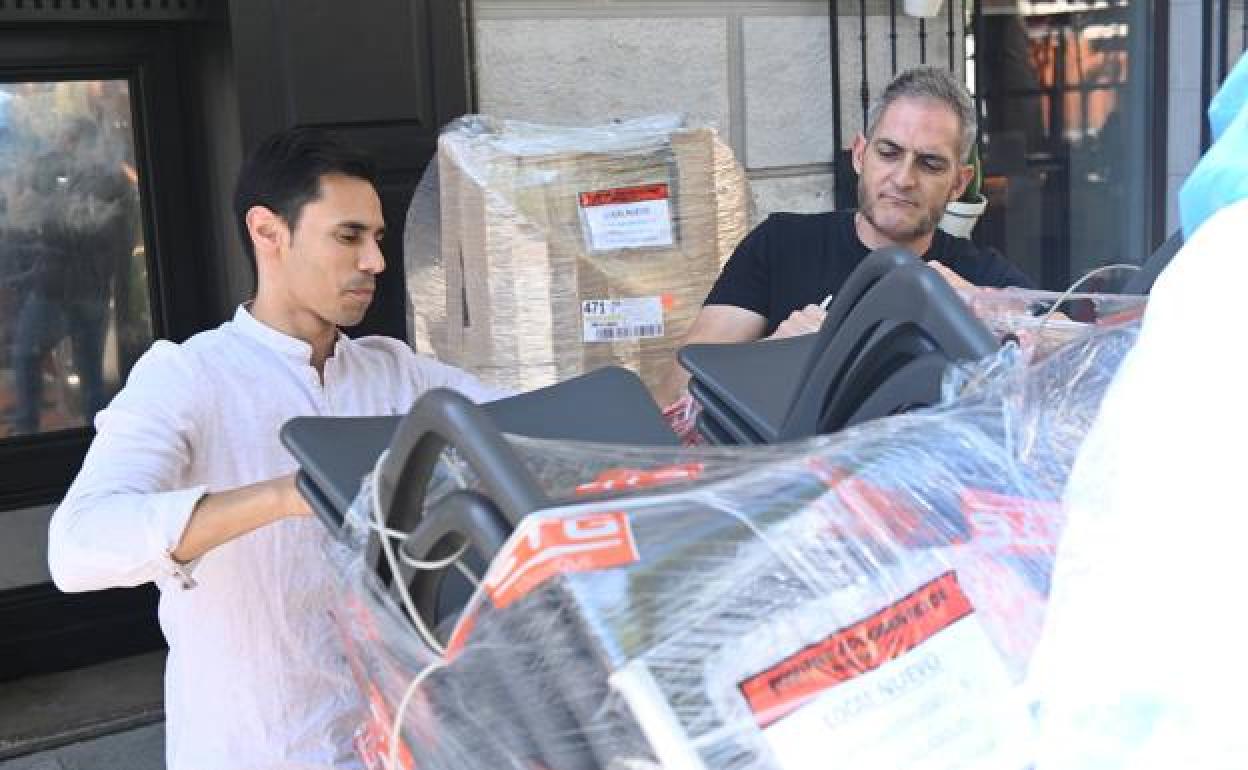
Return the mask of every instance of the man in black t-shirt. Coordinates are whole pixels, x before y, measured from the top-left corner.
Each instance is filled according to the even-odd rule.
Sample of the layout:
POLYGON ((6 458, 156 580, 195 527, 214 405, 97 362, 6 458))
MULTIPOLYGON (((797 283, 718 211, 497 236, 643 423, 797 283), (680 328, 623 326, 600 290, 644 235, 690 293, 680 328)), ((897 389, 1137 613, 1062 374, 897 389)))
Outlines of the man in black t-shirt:
MULTIPOLYGON (((818 214, 774 213, 741 242, 705 301, 708 308, 723 306, 744 310, 761 317, 765 323, 757 337, 784 336, 816 330, 823 317, 819 307, 829 295, 833 295, 870 251, 856 230, 863 212, 841 211, 818 214)), ((921 257, 956 285, 969 284, 979 286, 1030 286, 1029 278, 994 251, 982 249, 970 241, 938 230, 928 234, 929 245, 921 257)))
MULTIPOLYGON (((977 133, 974 106, 964 86, 947 71, 922 66, 897 75, 868 114, 867 134, 856 136, 851 153, 858 176, 859 210, 815 214, 773 214, 742 241, 726 265, 686 337, 686 344, 745 342, 767 337, 784 337, 816 331, 825 316, 823 306, 871 250, 890 245, 902 246, 925 260, 955 286, 1031 286, 1029 278, 997 253, 936 229, 947 203, 959 198, 975 172, 967 160, 977 133)), ((661 397, 675 398, 688 376, 677 366, 661 397)))

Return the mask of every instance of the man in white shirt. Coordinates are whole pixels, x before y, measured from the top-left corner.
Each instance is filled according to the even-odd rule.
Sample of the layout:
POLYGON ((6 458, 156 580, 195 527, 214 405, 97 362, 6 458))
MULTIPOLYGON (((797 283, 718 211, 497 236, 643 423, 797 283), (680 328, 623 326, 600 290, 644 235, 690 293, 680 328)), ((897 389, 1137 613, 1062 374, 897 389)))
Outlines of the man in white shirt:
POLYGON ((80 472, 50 524, 49 561, 54 581, 64 591, 87 591, 154 581, 161 590, 159 618, 170 648, 166 672, 167 764, 170 769, 356 767, 350 740, 356 724, 354 689, 340 654, 327 603, 333 577, 320 549, 327 534, 293 486, 296 463, 278 442, 282 423, 299 415, 361 416, 405 413, 423 391, 449 386, 478 401, 498 395, 464 372, 416 355, 399 341, 378 337, 349 340, 338 328, 359 323, 373 297, 376 276, 384 269, 382 212, 369 160, 324 131, 297 129, 271 136, 248 158, 239 175, 234 205, 244 243, 255 263, 258 287, 253 301, 238 308, 233 320, 179 344, 158 340, 134 367, 125 387, 96 419, 97 434, 80 472))

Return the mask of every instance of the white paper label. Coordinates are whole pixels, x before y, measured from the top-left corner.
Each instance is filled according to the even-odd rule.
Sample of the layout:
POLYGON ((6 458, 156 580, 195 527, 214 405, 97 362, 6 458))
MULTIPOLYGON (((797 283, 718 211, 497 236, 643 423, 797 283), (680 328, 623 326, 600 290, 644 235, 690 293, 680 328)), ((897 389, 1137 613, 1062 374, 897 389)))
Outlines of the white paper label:
POLYGON ((582 301, 583 335, 584 342, 611 342, 625 340, 662 337, 664 333, 664 323, 661 297, 643 297, 616 299, 588 299, 582 301))
POLYGON ((669 246, 673 244, 672 222, 668 188, 665 183, 635 187, 588 192, 579 194, 579 207, 591 251, 604 251, 637 248, 669 246))
POLYGON ((797 653, 740 685, 779 764, 786 770, 823 770, 835 756, 836 765, 861 770, 1020 770, 1028 763, 1030 719, 1000 659, 951 572, 879 613, 797 653))
POLYGON ((1024 767, 1026 743, 1020 740, 1027 716, 1020 705, 1010 707, 1010 682, 994 651, 976 619, 972 616, 954 624, 908 654, 825 693, 763 730, 768 742, 784 770, 823 770, 830 756, 836 756, 838 765, 863 770, 975 768, 1012 770, 1024 767))

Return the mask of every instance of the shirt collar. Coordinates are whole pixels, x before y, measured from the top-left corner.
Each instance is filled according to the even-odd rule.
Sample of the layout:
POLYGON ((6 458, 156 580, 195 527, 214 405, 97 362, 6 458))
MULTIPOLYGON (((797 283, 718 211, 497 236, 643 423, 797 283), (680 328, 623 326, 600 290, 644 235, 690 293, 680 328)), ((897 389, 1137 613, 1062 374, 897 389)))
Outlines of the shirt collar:
MULTIPOLYGON (((298 359, 305 363, 311 362, 312 348, 309 343, 284 333, 256 319, 250 312, 247 304, 240 304, 237 309, 232 322, 242 334, 281 354, 298 359)), ((339 329, 334 350, 330 355, 331 360, 345 336, 339 329)))

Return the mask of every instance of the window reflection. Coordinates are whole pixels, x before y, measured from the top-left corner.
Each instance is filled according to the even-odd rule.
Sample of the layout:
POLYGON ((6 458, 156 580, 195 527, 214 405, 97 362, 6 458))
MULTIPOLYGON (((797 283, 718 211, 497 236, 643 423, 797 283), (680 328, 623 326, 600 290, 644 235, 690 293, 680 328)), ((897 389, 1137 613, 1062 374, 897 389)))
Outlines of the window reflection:
MULTIPOLYGON (((1082 2, 985 0, 982 79, 984 104, 985 192, 990 204, 979 239, 997 246, 1048 288, 1063 289, 1090 270, 1109 263, 1142 261, 1146 256, 1153 195, 1147 168, 1151 165, 1148 102, 1152 87, 1148 68, 1139 65, 1153 35, 1147 5, 1108 0, 1082 2)), ((1112 289, 1125 280, 1126 272, 1106 276, 1084 289, 1112 289)))
POLYGON ((129 368, 152 337, 128 85, 125 81, 77 81, 69 82, 0 84, 0 438, 73 428, 88 424, 116 391, 129 368))

